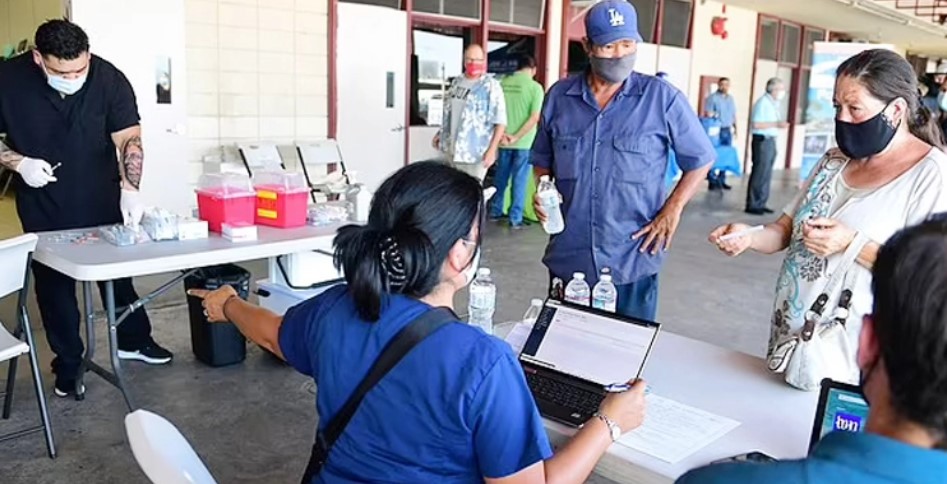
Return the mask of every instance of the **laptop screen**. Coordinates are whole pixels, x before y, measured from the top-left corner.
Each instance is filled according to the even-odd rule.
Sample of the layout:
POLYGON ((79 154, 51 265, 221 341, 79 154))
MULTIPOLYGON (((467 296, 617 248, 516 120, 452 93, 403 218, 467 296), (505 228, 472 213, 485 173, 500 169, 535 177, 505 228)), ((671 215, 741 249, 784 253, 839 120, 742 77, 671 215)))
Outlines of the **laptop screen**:
POLYGON ((869 407, 857 387, 847 385, 832 381, 827 381, 823 384, 811 441, 811 447, 827 434, 836 431, 859 432, 863 431, 866 424, 869 412, 869 407))
POLYGON ((625 382, 639 377, 658 331, 660 325, 600 311, 568 305, 550 300, 546 304, 537 320, 520 356, 525 362, 531 363, 602 385, 625 382))

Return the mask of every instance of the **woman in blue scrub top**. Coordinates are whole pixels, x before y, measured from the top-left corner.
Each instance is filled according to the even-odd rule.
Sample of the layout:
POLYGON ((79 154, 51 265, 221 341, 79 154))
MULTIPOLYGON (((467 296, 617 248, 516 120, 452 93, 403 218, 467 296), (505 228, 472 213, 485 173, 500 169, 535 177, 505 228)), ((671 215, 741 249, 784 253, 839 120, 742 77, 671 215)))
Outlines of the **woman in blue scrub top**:
MULTIPOLYGON (((407 354, 366 396, 313 482, 471 482, 514 483, 557 481, 583 483, 616 435, 640 426, 644 412, 644 384, 636 382, 631 391, 606 397, 598 416, 593 418, 554 456, 519 363, 506 343, 460 321, 441 327, 407 354)), ((232 322, 251 340, 286 360, 297 370, 314 378, 318 386, 317 406, 320 430, 340 409, 386 345, 406 325, 432 307, 451 307, 455 293, 470 283, 479 261, 483 197, 479 181, 446 165, 430 162, 408 165, 386 180, 374 197, 367 226, 343 226, 335 240, 335 260, 345 273, 346 283, 292 308, 282 317, 241 300, 230 286, 213 292, 195 291, 191 295, 202 297, 210 320, 232 322)))

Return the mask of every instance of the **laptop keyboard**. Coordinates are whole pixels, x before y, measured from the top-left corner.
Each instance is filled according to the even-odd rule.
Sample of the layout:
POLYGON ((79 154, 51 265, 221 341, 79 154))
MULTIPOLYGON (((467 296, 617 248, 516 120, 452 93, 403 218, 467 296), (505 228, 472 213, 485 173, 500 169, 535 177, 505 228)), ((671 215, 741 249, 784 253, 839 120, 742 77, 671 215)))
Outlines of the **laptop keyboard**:
POLYGON ((535 397, 581 413, 589 417, 598 411, 604 396, 596 393, 578 388, 538 374, 526 372, 526 380, 535 397))

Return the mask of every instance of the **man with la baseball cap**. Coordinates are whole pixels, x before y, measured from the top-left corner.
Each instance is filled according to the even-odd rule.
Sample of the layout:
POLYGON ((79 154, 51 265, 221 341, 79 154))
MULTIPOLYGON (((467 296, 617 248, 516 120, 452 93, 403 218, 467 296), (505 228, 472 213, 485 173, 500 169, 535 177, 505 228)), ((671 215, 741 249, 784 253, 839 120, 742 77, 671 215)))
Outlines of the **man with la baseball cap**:
MULTIPOLYGON (((716 153, 685 96, 670 83, 634 71, 638 42, 643 41, 638 29, 637 13, 630 3, 620 0, 608 0, 596 4, 587 12, 585 48, 590 60, 590 70, 558 82, 549 91, 532 153, 535 176, 552 175, 562 196, 565 231, 551 238, 543 258, 552 278, 567 280, 575 272, 584 272, 593 286, 603 268, 610 268, 618 291, 617 312, 648 320, 655 320, 659 271, 685 207, 705 179, 716 153), (670 150, 674 150, 678 165, 685 174, 669 195, 664 180, 670 150)), ((541 205, 536 201, 537 216, 545 218, 541 205)))

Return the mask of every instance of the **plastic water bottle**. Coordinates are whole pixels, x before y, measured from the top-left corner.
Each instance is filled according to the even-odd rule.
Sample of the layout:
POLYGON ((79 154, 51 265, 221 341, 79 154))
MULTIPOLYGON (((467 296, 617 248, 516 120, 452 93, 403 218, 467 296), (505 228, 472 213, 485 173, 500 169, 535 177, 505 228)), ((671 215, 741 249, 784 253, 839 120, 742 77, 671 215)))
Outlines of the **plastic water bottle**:
POLYGON ((372 198, 372 194, 364 184, 357 182, 356 178, 357 172, 352 171, 347 174, 351 186, 346 194, 347 201, 352 204, 352 220, 356 222, 366 223, 368 220, 372 198))
POLYGON ((565 301, 585 306, 589 306, 591 301, 591 289, 585 279, 585 274, 581 272, 577 272, 573 274, 573 278, 566 287, 565 292, 565 301))
POLYGON ((565 227, 563 216, 561 210, 560 194, 547 174, 540 178, 540 184, 537 190, 541 206, 547 215, 547 219, 543 226, 544 230, 551 235, 559 234, 564 231, 565 227))
POLYGON ((469 303, 468 307, 469 323, 480 327, 488 334, 493 334, 493 318, 495 310, 496 300, 496 287, 492 278, 490 269, 486 268, 480 268, 477 272, 477 276, 471 284, 469 290, 469 303))
POLYGON ((617 300, 617 290, 612 280, 612 276, 607 268, 602 270, 599 281, 595 286, 592 292, 592 307, 611 312, 616 312, 617 300))
POLYGON ((538 318, 545 302, 541 299, 532 299, 530 306, 524 315, 522 321, 529 324, 533 324, 538 318))

